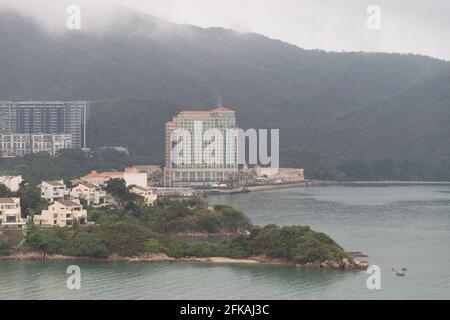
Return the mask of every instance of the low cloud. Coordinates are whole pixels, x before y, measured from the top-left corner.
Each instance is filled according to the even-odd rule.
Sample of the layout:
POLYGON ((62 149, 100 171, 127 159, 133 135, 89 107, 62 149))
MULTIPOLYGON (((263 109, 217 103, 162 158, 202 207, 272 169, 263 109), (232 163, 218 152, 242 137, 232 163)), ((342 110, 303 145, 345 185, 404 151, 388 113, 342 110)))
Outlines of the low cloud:
POLYGON ((0 8, 14 9, 33 17, 48 29, 53 31, 64 30, 67 17, 66 9, 70 4, 80 5, 84 19, 89 22, 90 30, 103 30, 115 23, 113 6, 121 6, 149 14, 178 23, 196 25, 204 27, 219 26, 242 32, 254 32, 263 34, 273 38, 283 40, 307 49, 321 49, 331 51, 363 51, 396 52, 422 54, 444 59, 450 60, 450 22, 447 15, 450 11, 450 3, 446 0, 437 0, 427 3, 421 0, 340 0, 230 0, 224 1, 210 0, 45 0, 0 0, 0 8), (369 5, 378 5, 381 9, 381 30, 369 30, 366 26, 367 15, 366 10, 369 5))

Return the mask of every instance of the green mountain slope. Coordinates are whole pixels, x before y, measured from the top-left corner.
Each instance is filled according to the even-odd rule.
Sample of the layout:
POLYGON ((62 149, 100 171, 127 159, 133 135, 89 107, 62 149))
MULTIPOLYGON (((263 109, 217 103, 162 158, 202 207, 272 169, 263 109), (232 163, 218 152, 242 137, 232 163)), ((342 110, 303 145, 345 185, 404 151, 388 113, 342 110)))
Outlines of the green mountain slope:
POLYGON ((92 101, 89 142, 92 146, 125 145, 134 153, 142 156, 143 161, 163 162, 164 123, 183 108, 212 108, 220 100, 237 111, 238 123, 245 128, 280 128, 282 165, 303 165, 310 175, 330 178, 344 175, 358 177, 388 177, 450 179, 447 162, 450 99, 448 93, 450 63, 422 56, 373 53, 332 53, 306 50, 256 34, 241 34, 218 28, 205 29, 169 23, 147 15, 121 10, 116 15, 107 31, 94 31, 49 33, 25 17, 6 11, 0 13, 0 99, 86 99, 92 101))

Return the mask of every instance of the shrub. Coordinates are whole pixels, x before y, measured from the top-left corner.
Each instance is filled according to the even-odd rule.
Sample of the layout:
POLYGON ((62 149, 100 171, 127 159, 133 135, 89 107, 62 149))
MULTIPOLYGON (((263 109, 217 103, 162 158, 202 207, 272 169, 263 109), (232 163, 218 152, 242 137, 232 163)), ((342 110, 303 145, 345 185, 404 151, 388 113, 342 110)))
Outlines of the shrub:
POLYGON ((11 243, 7 242, 3 242, 1 243, 0 244, 0 251, 3 250, 7 250, 12 248, 13 247, 11 243))

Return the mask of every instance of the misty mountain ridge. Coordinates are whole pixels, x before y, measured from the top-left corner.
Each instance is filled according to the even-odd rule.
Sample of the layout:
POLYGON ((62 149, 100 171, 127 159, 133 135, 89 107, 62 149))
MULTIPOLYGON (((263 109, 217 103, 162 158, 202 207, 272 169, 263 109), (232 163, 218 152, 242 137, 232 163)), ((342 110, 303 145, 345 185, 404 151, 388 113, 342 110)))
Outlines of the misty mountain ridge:
POLYGON ((144 14, 122 10, 101 33, 76 31, 50 33, 28 18, 9 11, 0 12, 0 39, 2 46, 0 53, 0 100, 91 100, 90 146, 125 145, 134 153, 149 161, 163 162, 164 123, 182 109, 209 109, 215 106, 219 98, 236 111, 239 125, 244 128, 280 128, 281 165, 304 166, 310 176, 333 178, 338 177, 412 179, 450 179, 449 157, 450 153, 450 62, 417 55, 370 53, 338 53, 302 49, 281 41, 250 33, 242 34, 219 28, 203 28, 175 24, 144 14))

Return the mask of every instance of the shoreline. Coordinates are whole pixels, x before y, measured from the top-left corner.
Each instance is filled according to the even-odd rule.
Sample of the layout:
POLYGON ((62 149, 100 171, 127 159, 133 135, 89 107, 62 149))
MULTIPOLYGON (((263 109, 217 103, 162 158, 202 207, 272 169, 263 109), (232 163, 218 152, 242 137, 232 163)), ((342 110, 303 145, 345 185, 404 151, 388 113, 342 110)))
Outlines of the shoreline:
POLYGON ((350 254, 348 258, 343 258, 341 261, 337 260, 331 260, 311 262, 300 264, 281 259, 275 259, 258 256, 245 258, 213 257, 192 257, 176 258, 170 257, 165 254, 156 254, 150 253, 129 257, 125 257, 114 254, 104 258, 100 258, 81 256, 67 256, 56 254, 47 254, 44 260, 44 253, 36 251, 29 251, 25 252, 13 252, 12 254, 0 256, 0 261, 39 261, 46 262, 69 261, 92 261, 115 262, 127 262, 131 263, 146 262, 173 262, 196 263, 224 264, 247 265, 267 265, 290 266, 305 269, 327 269, 334 270, 355 271, 366 270, 368 266, 367 261, 359 261, 350 254))
POLYGON ((392 180, 379 180, 367 181, 361 180, 357 180, 355 181, 339 181, 336 183, 341 184, 354 184, 358 185, 363 184, 378 185, 382 184, 387 185, 450 185, 450 181, 414 181, 392 180))
POLYGON ((392 180, 367 180, 369 181, 361 180, 350 181, 318 180, 305 180, 304 182, 290 183, 278 184, 249 186, 246 188, 227 189, 223 190, 218 189, 210 190, 202 190, 201 193, 209 196, 222 195, 242 194, 252 192, 257 192, 283 189, 301 187, 316 186, 339 185, 392 185, 390 186, 399 185, 450 185, 450 181, 414 181, 392 180))

